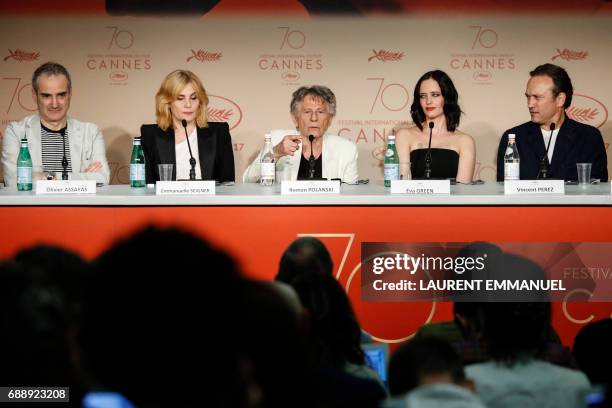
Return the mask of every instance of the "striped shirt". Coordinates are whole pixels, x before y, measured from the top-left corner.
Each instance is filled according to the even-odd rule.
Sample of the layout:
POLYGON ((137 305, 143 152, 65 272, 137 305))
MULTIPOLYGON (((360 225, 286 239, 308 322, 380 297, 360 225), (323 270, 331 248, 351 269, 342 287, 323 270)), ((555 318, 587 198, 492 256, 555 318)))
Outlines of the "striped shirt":
POLYGON ((65 133, 65 150, 68 163, 67 171, 71 174, 72 170, 68 135, 67 130, 67 126, 57 131, 49 129, 41 123, 42 160, 43 164, 43 171, 48 172, 63 172, 62 161, 63 155, 62 151, 63 147, 63 138, 62 133, 65 133))

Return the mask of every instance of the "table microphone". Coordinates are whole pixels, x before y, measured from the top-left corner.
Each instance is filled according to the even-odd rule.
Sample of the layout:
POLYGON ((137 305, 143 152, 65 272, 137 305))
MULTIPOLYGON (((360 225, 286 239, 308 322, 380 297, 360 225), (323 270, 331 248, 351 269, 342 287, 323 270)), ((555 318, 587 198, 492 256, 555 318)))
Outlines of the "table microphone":
POLYGON ((432 133, 434 126, 434 125, 433 121, 430 121, 428 125, 430 130, 429 141, 428 149, 427 150, 425 160, 425 169, 424 178, 426 179, 430 179, 431 177, 431 149, 432 133))
POLYGON ((66 152, 66 128, 65 128, 61 130, 63 146, 63 155, 61 165, 62 163, 62 180, 68 180, 68 162, 66 152))
POLYGON ((187 131, 187 122, 184 118, 181 123, 184 129, 187 141, 190 157, 189 164, 190 162, 191 169, 190 167, 189 179, 192 180, 196 180, 196 173, 195 169, 196 161, 194 157, 193 156, 189 140, 189 137, 187 131))
POLYGON ((310 143, 310 147, 309 168, 309 177, 310 179, 314 179, 315 167, 315 161, 313 153, 313 143, 314 137, 311 133, 308 137, 310 143))
POLYGON ((549 177, 548 173, 549 167, 548 152, 555 128, 555 124, 553 121, 550 125, 550 135, 548 143, 546 147, 545 154, 541 160, 539 173, 537 179, 548 179, 549 177))

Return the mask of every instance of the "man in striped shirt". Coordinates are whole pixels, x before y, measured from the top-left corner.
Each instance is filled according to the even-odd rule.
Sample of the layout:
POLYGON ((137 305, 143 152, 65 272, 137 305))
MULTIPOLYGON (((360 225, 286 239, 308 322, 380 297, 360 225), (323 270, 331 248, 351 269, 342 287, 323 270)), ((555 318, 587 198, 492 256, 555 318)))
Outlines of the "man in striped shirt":
POLYGON ((25 137, 28 141, 28 145, 32 158, 34 179, 61 179, 64 172, 71 179, 89 179, 108 184, 110 172, 106 158, 105 145, 102 133, 95 124, 79 121, 68 116, 72 90, 70 74, 62 65, 52 62, 47 62, 35 70, 32 79, 32 96, 38 107, 38 113, 27 117, 18 122, 12 122, 7 126, 3 140, 2 159, 5 186, 16 186, 16 162, 20 147, 20 140, 25 137))

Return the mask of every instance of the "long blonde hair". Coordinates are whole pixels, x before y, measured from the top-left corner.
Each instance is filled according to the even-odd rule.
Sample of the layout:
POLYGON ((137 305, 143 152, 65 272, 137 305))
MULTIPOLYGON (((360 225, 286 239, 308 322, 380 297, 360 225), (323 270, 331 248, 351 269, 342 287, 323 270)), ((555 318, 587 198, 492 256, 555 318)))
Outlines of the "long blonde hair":
POLYGON ((170 108, 170 104, 175 101, 182 90, 189 84, 193 86, 200 102, 196 114, 196 123, 198 127, 208 127, 207 112, 207 108, 209 101, 207 94, 199 78, 193 72, 186 70, 175 70, 167 75, 164 79, 156 95, 156 118, 158 126, 165 131, 173 125, 172 114, 170 108))

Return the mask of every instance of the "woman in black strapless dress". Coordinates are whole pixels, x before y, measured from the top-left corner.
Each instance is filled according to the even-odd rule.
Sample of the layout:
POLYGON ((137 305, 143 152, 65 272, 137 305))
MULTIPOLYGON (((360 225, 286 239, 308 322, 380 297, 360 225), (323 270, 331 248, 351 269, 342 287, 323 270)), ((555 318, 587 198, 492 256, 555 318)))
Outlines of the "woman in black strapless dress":
POLYGON ((400 160, 400 171, 403 178, 419 179, 424 177, 430 136, 431 131, 431 141, 430 160, 431 178, 438 179, 455 179, 459 182, 468 183, 472 181, 475 164, 475 146, 473 138, 457 129, 460 121, 461 110, 458 104, 458 94, 450 77, 442 71, 436 70, 425 73, 418 81, 415 87, 411 113, 414 125, 401 124, 394 129, 396 136, 396 144, 400 160))

